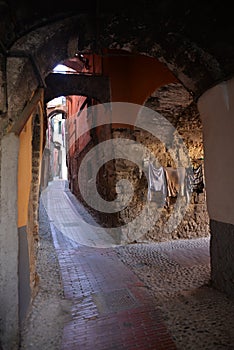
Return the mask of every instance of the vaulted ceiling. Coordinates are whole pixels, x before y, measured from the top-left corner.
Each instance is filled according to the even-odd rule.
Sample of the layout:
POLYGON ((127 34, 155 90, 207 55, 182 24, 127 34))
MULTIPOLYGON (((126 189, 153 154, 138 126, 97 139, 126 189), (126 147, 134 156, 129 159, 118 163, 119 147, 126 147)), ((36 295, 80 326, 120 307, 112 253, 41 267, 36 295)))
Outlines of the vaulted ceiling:
MULTIPOLYGON (((21 0, 1 0, 0 5, 0 55, 10 55, 13 45, 23 46, 23 38, 32 32, 44 27, 48 37, 57 32, 63 37, 63 28, 70 31, 70 35, 79 39, 79 50, 90 50, 94 52, 106 47, 126 49, 133 52, 143 53, 157 58, 166 64, 182 83, 196 98, 211 86, 224 79, 231 77, 234 72, 234 28, 233 13, 225 1, 196 1, 150 0, 122 1, 114 2, 106 0, 91 0, 87 1, 71 0, 67 3, 56 3, 43 0, 36 2, 21 0)), ((40 36, 35 34, 34 41, 46 39, 45 32, 40 36)))

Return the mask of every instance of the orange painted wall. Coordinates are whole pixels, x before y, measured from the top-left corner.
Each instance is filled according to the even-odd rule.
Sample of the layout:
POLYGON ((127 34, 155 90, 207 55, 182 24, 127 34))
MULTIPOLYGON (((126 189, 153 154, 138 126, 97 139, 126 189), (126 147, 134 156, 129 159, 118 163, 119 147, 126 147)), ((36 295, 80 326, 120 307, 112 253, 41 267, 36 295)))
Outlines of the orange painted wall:
MULTIPOLYGON (((106 50, 103 56, 103 74, 110 77, 111 93, 111 102, 124 102, 133 103, 140 106, 143 105, 149 96, 160 87, 167 84, 178 82, 177 78, 171 73, 167 67, 154 58, 143 55, 135 54, 131 54, 122 50, 106 50)), ((135 122, 135 116, 128 116, 129 127, 132 128, 135 122)), ((113 118, 118 120, 118 107, 115 112, 115 107, 113 107, 113 118)), ((116 127, 127 126, 116 122, 113 126, 116 127)))
POLYGON ((30 118, 21 132, 20 135, 19 157, 18 160, 18 227, 26 226, 28 219, 28 205, 30 189, 31 185, 32 173, 32 144, 31 146, 32 138, 32 118, 30 118))
POLYGON ((166 84, 178 81, 165 65, 161 64, 157 59, 142 55, 129 54, 123 51, 111 50, 104 53, 103 62, 103 71, 104 75, 108 75, 110 77, 111 87, 111 98, 113 102, 128 102, 142 105, 149 96, 153 92, 158 88, 166 84))
MULTIPOLYGON (((122 50, 107 49, 103 51, 103 55, 86 55, 89 61, 89 73, 94 73, 102 74, 109 77, 110 81, 111 97, 111 102, 126 102, 135 104, 137 106, 142 106, 149 96, 160 87, 167 84, 178 82, 177 78, 173 75, 165 65, 161 63, 155 58, 149 57, 145 55, 132 54, 122 50)), ((79 96, 70 96, 67 101, 68 105, 68 118, 78 112, 83 102, 85 97, 79 96)), ((80 151, 83 149, 90 139, 87 133, 82 141, 80 147, 73 142, 70 151, 70 155, 74 154, 76 147, 80 151)), ((132 128, 135 123, 137 113, 137 109, 135 114, 127 117, 128 126, 132 128)), ((119 120, 119 111, 118 107, 113 106, 112 114, 113 120, 119 120)), ((112 127, 126 127, 127 124, 113 123, 112 127)), ((74 126, 72 126, 69 133, 74 135, 74 126)), ((125 123, 127 119, 123 118, 125 123)))

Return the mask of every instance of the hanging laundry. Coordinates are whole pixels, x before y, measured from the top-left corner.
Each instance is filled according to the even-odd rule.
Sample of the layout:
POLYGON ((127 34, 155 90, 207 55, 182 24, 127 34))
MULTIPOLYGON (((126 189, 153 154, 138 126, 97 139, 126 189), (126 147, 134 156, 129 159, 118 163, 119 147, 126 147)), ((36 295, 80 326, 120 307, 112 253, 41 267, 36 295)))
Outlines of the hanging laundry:
POLYGON ((194 175, 192 167, 188 167, 190 168, 186 168, 185 183, 185 193, 187 204, 190 200, 190 197, 193 191, 194 183, 194 175))
POLYGON ((185 179, 186 171, 184 167, 173 168, 171 167, 166 167, 165 170, 166 177, 167 183, 168 197, 177 197, 178 193, 179 194, 183 196, 185 195, 185 179))
POLYGON ((202 165, 200 165, 196 168, 193 168, 193 174, 194 178, 193 185, 193 191, 198 193, 198 194, 203 192, 204 186, 203 176, 203 172, 202 165))
POLYGON ((191 193, 192 191, 193 193, 194 181, 194 175, 192 167, 188 167, 190 168, 186 168, 185 185, 187 191, 191 193))
POLYGON ((161 194, 161 197, 159 197, 160 204, 164 205, 167 194, 167 186, 165 174, 164 169, 162 166, 158 168, 155 167, 152 163, 153 162, 149 162, 148 175, 148 200, 152 202, 152 195, 153 193, 157 193, 161 194))
POLYGON ((185 196, 185 191, 186 191, 185 187, 185 183, 186 171, 185 167, 179 167, 177 168, 178 176, 179 188, 179 192, 181 196, 185 196))

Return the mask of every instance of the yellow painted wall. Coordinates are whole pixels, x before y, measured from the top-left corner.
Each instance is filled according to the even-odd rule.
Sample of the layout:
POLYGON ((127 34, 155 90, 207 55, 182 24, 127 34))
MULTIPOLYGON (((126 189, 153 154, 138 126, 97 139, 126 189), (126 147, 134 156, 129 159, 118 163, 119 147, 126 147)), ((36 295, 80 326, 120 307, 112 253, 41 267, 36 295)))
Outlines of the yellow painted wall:
POLYGON ((30 117, 20 134, 19 160, 18 161, 18 227, 26 226, 28 218, 28 206, 30 189, 31 185, 32 173, 32 144, 31 146, 32 138, 32 117, 30 117))

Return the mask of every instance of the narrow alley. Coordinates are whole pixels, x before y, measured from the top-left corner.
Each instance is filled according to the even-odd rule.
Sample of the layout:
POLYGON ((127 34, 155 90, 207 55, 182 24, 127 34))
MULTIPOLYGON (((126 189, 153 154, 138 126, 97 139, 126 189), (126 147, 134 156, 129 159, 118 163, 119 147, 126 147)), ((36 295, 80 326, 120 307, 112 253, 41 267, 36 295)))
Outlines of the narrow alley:
POLYGON ((22 331, 21 349, 48 350, 92 350, 169 349, 233 349, 234 345, 233 326, 234 301, 209 286, 210 271, 209 256, 209 238, 170 241, 158 243, 141 243, 118 246, 101 230, 101 235, 97 236, 98 225, 70 191, 65 180, 55 180, 42 192, 40 202, 40 246, 38 260, 39 287, 38 292, 22 331), (85 223, 91 224, 93 228, 88 231, 85 223))
POLYGON ((186 1, 99 1, 72 1, 62 4, 42 0, 36 4, 31 1, 1 0, 0 5, 0 350, 146 350, 151 349, 206 350, 234 350, 234 183, 233 179, 234 121, 234 30, 232 8, 222 2, 186 1))

